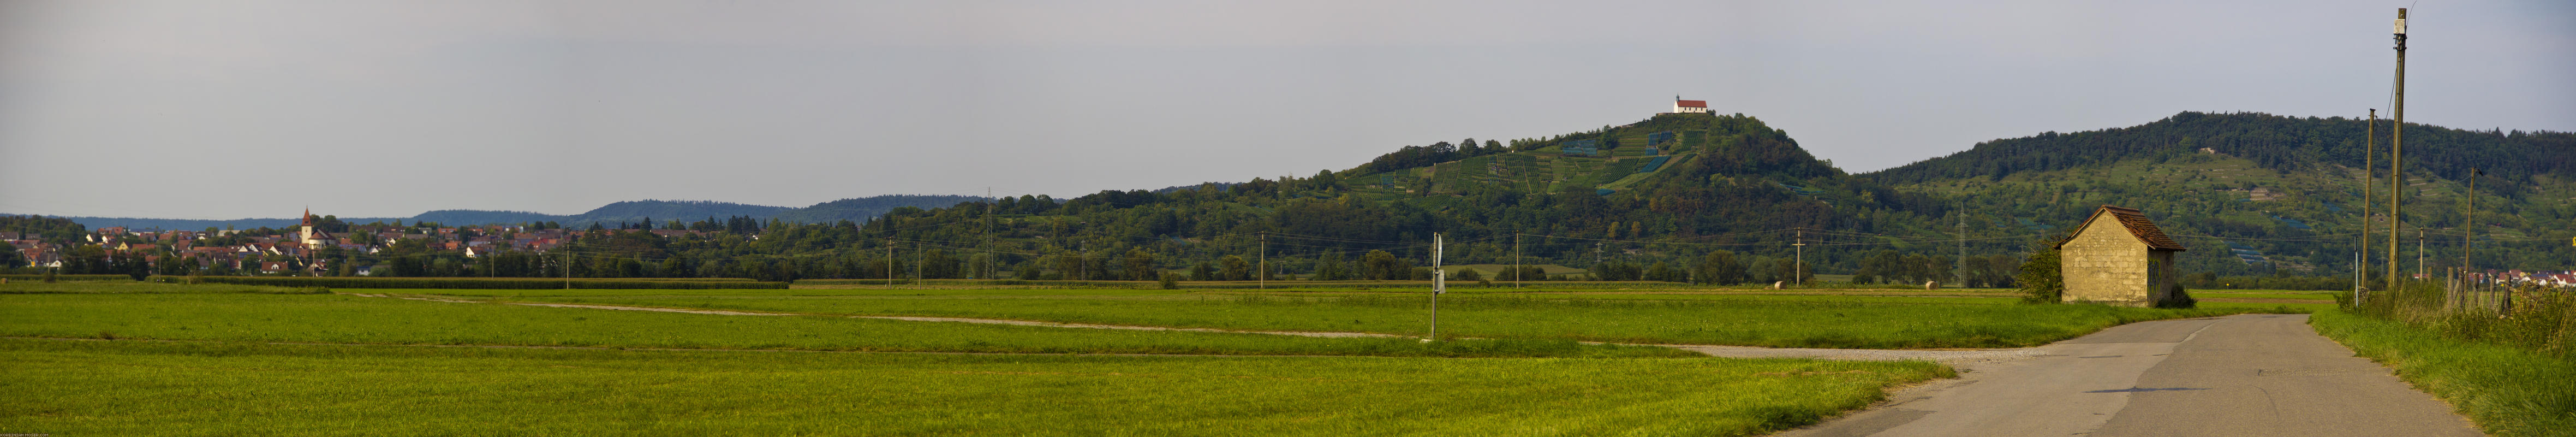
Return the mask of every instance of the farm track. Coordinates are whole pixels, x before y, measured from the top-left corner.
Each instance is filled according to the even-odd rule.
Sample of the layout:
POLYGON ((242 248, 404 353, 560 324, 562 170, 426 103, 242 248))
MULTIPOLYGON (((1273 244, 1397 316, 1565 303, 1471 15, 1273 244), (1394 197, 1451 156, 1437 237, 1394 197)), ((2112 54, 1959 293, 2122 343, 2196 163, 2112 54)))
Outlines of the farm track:
MULTIPOLYGON (((1691 351, 1714 357, 1745 358, 1805 358, 1852 361, 1899 361, 1910 360, 1931 361, 1954 365, 1992 363, 2028 359, 2049 355, 2036 348, 1940 350, 1774 348, 1720 345, 1642 344, 1621 343, 1625 345, 1665 347, 1691 351)), ((937 317, 887 316, 848 316, 821 314, 775 313, 610 305, 499 302, 352 293, 356 296, 473 304, 484 303, 567 308, 664 312, 717 315, 777 316, 822 316, 930 322, 970 323, 1089 329, 1108 329, 1263 334, 1332 338, 1405 338, 1411 336, 1358 332, 1255 331, 1118 325, 1082 324, 1020 320, 937 317)))

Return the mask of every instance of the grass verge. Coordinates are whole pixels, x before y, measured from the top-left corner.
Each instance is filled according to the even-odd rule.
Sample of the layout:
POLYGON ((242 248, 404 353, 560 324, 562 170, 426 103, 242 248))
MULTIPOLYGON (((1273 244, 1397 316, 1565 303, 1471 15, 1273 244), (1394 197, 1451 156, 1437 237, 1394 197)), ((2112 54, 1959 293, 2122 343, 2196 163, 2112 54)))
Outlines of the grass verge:
POLYGON ((2397 375, 2420 389, 2449 401, 2459 413, 2469 417, 2488 433, 2500 436, 2576 436, 2576 360, 2554 358, 2526 349, 2448 339, 2434 331, 2399 322, 2371 318, 2339 310, 2314 312, 2309 321, 2320 333, 2354 350, 2358 354, 2393 368, 2397 375))

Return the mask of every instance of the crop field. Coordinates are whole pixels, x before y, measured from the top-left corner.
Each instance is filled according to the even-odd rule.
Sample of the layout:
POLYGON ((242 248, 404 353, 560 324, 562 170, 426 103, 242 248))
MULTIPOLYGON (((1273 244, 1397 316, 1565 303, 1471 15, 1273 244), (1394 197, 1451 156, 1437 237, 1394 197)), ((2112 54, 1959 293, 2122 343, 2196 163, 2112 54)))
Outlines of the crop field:
MULTIPOLYGON (((567 435, 844 434, 1163 435, 1242 434, 1750 435, 1805 424, 1881 399, 1887 387, 1952 376, 1948 367, 1930 363, 1711 358, 1673 348, 1591 342, 1860 347, 1986 347, 2043 343, 2130 321, 2290 308, 2265 302, 2192 310, 2016 305, 2010 293, 1970 290, 1602 290, 1490 289, 1441 296, 1441 342, 1408 337, 1311 337, 1235 331, 1349 332, 1420 336, 1428 325, 1428 295, 1418 290, 873 289, 621 290, 317 289, 239 285, 94 282, 39 284, 14 282, 0 286, 0 347, 13 359, 0 385, 20 397, 0 410, 0 432, 69 435, 567 435), (988 318, 1209 330, 1105 329, 874 319, 861 314, 988 318), (548 303, 603 304, 795 314, 708 314, 535 306, 548 303)), ((2299 298, 2302 293, 2246 290, 2263 300, 2299 298)))

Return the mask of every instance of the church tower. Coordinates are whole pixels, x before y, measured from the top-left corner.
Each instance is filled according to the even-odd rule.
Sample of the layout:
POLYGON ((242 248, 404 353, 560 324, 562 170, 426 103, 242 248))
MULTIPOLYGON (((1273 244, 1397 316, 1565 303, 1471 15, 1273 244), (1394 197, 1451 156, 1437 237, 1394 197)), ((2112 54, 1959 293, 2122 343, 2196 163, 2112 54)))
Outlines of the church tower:
POLYGON ((315 231, 316 222, 308 207, 302 215, 301 230, 299 241, 309 245, 315 243, 316 229, 315 231))

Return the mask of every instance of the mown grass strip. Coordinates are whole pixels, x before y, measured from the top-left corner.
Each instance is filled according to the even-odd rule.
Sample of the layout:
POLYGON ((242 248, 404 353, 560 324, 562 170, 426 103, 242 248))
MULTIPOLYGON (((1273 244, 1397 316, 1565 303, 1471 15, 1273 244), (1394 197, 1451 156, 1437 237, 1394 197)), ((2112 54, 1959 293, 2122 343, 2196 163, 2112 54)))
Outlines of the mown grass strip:
POLYGON ((1880 399, 1886 386, 1948 376, 1948 369, 1931 363, 1714 359, 1453 359, 1397 358, 1002 356, 846 354, 755 354, 671 351, 530 350, 0 340, 12 363, 0 384, 14 399, 0 406, 0 432, 65 435, 264 436, 345 435, 1382 435, 1751 435, 1799 425, 1880 399))
POLYGON ((822 316, 733 316, 433 302, 337 295, 192 294, 0 294, 0 336, 386 344, 560 346, 720 349, 772 349, 906 352, 1079 353, 1477 357, 1685 357, 1698 354, 1668 348, 1579 344, 1569 340, 1468 340, 1427 343, 1401 338, 1314 338, 1262 334, 1116 330, 901 321, 822 316))
POLYGON ((2366 317, 2341 310, 2315 312, 2309 319, 2320 333, 2354 350, 2358 354, 2393 368, 2398 376, 2420 389, 2449 401, 2458 412, 2470 418, 2489 434, 2501 436, 2576 436, 2576 360, 2549 357, 2539 352, 2513 347, 2449 339, 2434 331, 2397 322, 2366 317))

